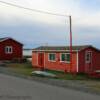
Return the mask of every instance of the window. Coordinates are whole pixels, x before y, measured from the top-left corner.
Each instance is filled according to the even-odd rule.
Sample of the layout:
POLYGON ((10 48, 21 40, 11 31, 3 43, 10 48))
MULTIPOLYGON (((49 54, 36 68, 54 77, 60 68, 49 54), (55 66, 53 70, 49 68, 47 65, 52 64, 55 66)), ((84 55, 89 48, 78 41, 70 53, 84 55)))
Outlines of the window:
POLYGON ((5 49, 5 53, 12 53, 12 46, 6 46, 5 49))
POLYGON ((70 62, 70 53, 65 53, 61 54, 61 61, 68 62, 70 62))
POLYGON ((49 56, 49 61, 55 61, 56 58, 54 53, 50 53, 49 56))
POLYGON ((91 52, 89 50, 87 53, 86 51, 85 59, 86 63, 90 63, 91 61, 91 52))

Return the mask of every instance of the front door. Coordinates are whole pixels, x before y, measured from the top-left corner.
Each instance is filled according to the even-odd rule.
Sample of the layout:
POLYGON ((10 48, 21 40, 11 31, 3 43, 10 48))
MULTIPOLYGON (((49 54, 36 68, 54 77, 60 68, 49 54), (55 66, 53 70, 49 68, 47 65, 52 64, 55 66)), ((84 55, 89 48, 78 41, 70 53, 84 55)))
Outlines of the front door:
POLYGON ((88 73, 93 71, 92 62, 92 52, 91 51, 87 51, 85 55, 85 71, 88 73))
POLYGON ((38 56, 38 64, 40 67, 44 67, 44 53, 39 53, 38 56))

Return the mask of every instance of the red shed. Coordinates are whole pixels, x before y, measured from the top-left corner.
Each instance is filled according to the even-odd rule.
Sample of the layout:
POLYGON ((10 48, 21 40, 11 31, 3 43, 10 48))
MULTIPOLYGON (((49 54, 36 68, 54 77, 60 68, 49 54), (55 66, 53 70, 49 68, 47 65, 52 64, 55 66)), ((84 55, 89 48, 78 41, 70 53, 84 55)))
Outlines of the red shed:
POLYGON ((7 37, 5 38, 0 38, 0 61, 3 60, 9 60, 18 59, 22 59, 22 55, 24 55, 22 53, 23 49, 23 45, 19 42, 14 39, 7 37))
POLYGON ((90 45, 86 45, 84 46, 73 46, 72 49, 73 49, 72 52, 72 66, 69 65, 71 65, 70 62, 70 47, 68 46, 42 46, 35 49, 33 49, 32 56, 32 64, 33 66, 45 69, 56 70, 63 71, 67 70, 67 72, 71 72, 69 71, 80 73, 86 73, 93 72, 97 70, 100 70, 100 50, 90 45))

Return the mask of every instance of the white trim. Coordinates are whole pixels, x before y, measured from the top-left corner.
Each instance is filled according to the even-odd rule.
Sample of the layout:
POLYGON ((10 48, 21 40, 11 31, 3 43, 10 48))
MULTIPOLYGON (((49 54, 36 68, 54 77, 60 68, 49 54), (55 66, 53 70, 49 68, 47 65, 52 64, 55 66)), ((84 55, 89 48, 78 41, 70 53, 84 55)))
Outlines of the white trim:
POLYGON ((2 42, 11 38, 5 38, 1 40, 0 41, 1 42, 2 42))
POLYGON ((77 72, 79 72, 79 52, 77 52, 77 72))
POLYGON ((91 59, 92 61, 92 51, 86 51, 85 54, 85 63, 87 64, 88 63, 92 63, 91 59), (91 57, 89 61, 86 61, 87 53, 91 53, 91 57))
POLYGON ((69 63, 71 62, 69 61, 62 61, 62 54, 71 54, 69 53, 60 53, 60 62, 69 63))
POLYGON ((13 47, 11 46, 5 46, 5 53, 8 54, 12 54, 13 52, 13 47), (11 51, 10 52, 10 50, 11 50, 11 51))
MULTIPOLYGON (((41 52, 46 51, 59 52, 67 52, 65 51, 70 52, 70 50, 32 50, 34 53, 34 51, 41 52)), ((72 52, 76 52, 81 50, 72 50, 72 52)))
POLYGON ((93 65, 92 58, 93 52, 91 50, 87 50, 85 53, 85 70, 88 71, 92 71, 93 70, 93 66, 91 65, 93 65), (90 51, 91 56, 90 61, 86 61, 86 53, 89 53, 90 51), (87 64, 89 64, 90 69, 87 69, 87 64))
POLYGON ((48 53, 48 61, 51 62, 56 62, 56 53, 48 53), (50 54, 54 54, 55 56, 55 60, 50 60, 49 57, 50 54))

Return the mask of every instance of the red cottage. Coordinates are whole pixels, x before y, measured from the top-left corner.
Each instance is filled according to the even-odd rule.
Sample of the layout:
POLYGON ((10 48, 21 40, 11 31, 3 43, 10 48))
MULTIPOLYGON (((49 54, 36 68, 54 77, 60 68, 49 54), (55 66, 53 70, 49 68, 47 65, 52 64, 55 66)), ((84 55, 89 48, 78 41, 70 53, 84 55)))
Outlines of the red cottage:
POLYGON ((38 67, 42 69, 46 69, 55 70, 71 72, 84 73, 94 72, 95 71, 100 70, 100 50, 90 45, 85 45, 87 46, 73 46, 72 49, 73 49, 72 52, 72 66, 70 63, 70 50, 69 46, 65 47, 67 46, 59 46, 61 47, 53 46, 42 46, 35 49, 33 49, 32 56, 32 65, 36 67, 38 67))
POLYGON ((23 45, 19 42, 11 38, 7 38, 9 37, 5 38, 0 38, 0 61, 5 60, 9 60, 18 59, 22 59, 22 55, 23 45))

